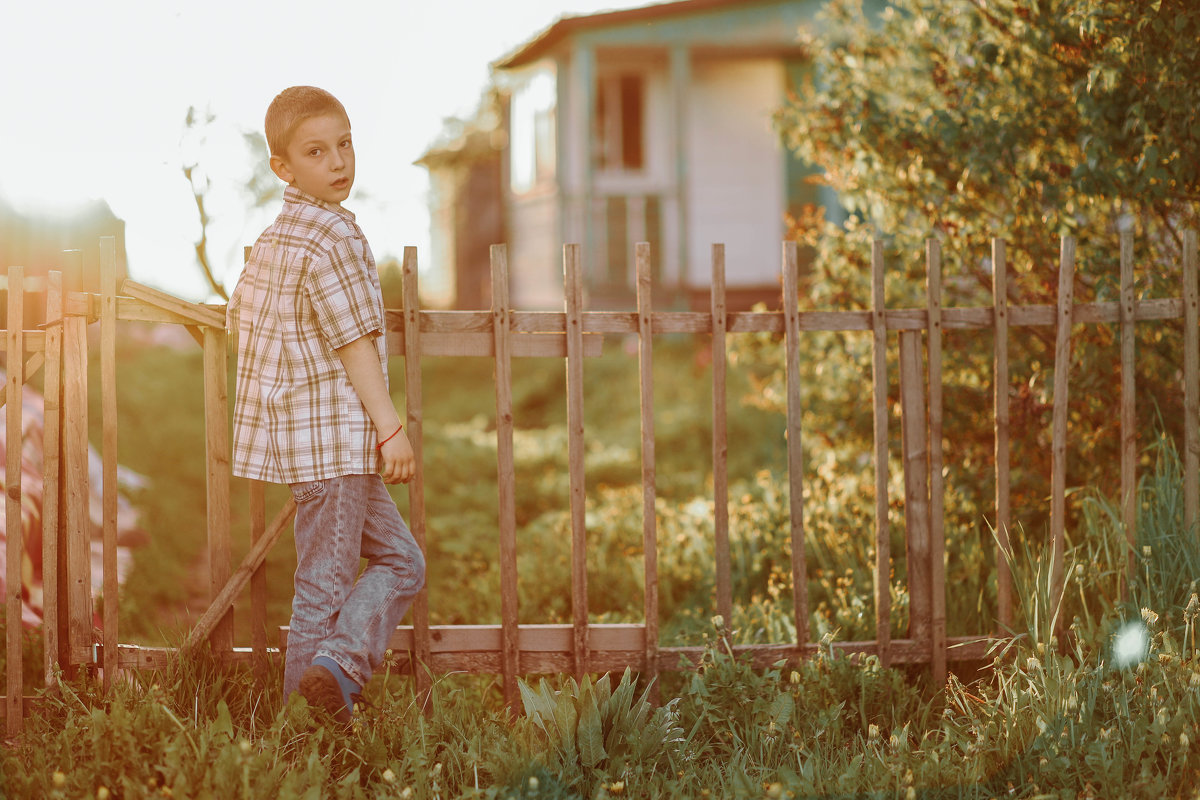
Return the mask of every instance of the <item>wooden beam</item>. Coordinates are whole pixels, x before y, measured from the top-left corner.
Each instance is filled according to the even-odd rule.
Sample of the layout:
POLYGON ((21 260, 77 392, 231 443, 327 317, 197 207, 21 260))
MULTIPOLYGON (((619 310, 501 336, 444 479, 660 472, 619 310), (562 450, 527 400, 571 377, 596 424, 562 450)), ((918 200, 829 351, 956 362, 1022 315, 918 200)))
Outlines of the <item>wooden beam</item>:
MULTIPOLYGON (((644 649, 646 661, 650 666, 650 680, 657 678, 657 661, 659 630, 659 592, 656 496, 656 467, 653 360, 652 311, 652 277, 651 244, 642 241, 635 246, 635 259, 637 278, 639 383, 642 480, 643 560, 645 638, 644 649)), ((654 680, 652 691, 654 698, 658 698, 659 684, 654 680)))
POLYGON ((583 302, 583 281, 580 249, 578 245, 565 245, 563 251, 567 354, 566 365, 569 495, 571 530, 571 588, 574 634, 573 655, 575 676, 580 681, 589 671, 587 630, 588 624, 586 504, 585 469, 585 440, 581 318, 583 302))
POLYGON ((712 367, 712 448, 716 606, 717 614, 721 618, 719 634, 727 640, 733 627, 732 564, 729 534, 728 491, 727 382, 727 340, 725 248, 723 244, 712 244, 712 279, 710 300, 712 319, 711 361, 712 367))
POLYGON ((1063 590, 1063 566, 1065 546, 1065 517, 1067 438, 1067 427, 1069 412, 1069 400, 1068 396, 1071 352, 1071 337, 1076 243, 1073 237, 1063 236, 1061 240, 1058 294, 1058 319, 1054 365, 1052 425, 1051 537, 1052 555, 1050 586, 1053 609, 1050 613, 1056 617, 1063 590))
POLYGON ((946 593, 945 566, 946 562, 943 459, 942 304, 942 268, 940 243, 931 237, 926 246, 927 297, 929 320, 927 349, 928 353, 929 485, 929 519, 930 547, 929 570, 931 590, 931 669, 934 686, 944 686, 946 679, 946 593))
POLYGON ((888 416, 887 337, 884 314, 885 302, 885 274, 883 241, 876 239, 872 247, 872 369, 874 437, 875 497, 875 535, 876 553, 875 576, 875 604, 877 637, 881 662, 886 666, 890 665, 891 659, 889 644, 891 636, 890 627, 891 602, 890 595, 890 534, 888 490, 888 416))
POLYGON ((786 242, 783 248, 782 305, 785 322, 785 338, 787 417, 787 438, 790 536, 792 552, 791 573, 793 588, 793 616, 797 644, 807 644, 809 637, 809 619, 803 489, 803 457, 801 425, 803 415, 800 376, 798 245, 794 242, 786 242))
POLYGON ((225 330, 225 315, 211 307, 182 300, 158 289, 127 279, 122 284, 121 293, 161 309, 191 320, 195 324, 222 330, 225 330))

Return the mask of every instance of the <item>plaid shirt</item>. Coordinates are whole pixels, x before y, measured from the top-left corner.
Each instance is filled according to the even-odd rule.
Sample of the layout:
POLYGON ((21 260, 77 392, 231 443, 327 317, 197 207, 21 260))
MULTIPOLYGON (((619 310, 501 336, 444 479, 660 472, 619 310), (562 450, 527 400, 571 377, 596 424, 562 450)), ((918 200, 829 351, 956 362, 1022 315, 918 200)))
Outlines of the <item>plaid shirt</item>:
MULTIPOLYGON (((377 433, 335 350, 365 335, 383 334, 384 322, 382 298, 375 261, 353 214, 337 205, 328 204, 296 188, 286 188, 282 212, 257 240, 227 308, 227 327, 239 335, 233 439, 233 473, 237 476, 279 483, 295 483, 378 471, 377 433)), ((386 381, 387 354, 385 336, 377 335, 374 340, 386 381)))

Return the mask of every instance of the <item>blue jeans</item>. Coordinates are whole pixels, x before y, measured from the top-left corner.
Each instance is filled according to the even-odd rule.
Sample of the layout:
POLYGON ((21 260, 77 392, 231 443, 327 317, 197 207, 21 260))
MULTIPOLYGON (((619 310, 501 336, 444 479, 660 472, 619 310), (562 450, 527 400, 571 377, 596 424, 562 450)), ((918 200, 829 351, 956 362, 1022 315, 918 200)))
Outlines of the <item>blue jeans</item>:
POLYGON ((420 549, 378 474, 361 474, 289 485, 296 500, 295 537, 298 560, 285 664, 284 699, 298 689, 301 675, 316 656, 326 656, 337 662, 351 679, 364 686, 382 661, 392 633, 424 584, 425 562, 420 549), (366 566, 359 577, 360 558, 366 558, 366 566))

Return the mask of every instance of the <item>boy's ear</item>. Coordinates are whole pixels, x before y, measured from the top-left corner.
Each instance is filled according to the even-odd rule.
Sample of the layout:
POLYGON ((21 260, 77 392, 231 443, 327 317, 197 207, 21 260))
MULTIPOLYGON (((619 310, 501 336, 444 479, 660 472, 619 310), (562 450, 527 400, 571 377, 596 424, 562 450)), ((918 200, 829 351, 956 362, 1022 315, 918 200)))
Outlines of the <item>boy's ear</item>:
POLYGON ((294 179, 294 175, 287 165, 283 158, 277 155, 271 155, 269 164, 272 170, 282 181, 288 184, 292 183, 294 179))

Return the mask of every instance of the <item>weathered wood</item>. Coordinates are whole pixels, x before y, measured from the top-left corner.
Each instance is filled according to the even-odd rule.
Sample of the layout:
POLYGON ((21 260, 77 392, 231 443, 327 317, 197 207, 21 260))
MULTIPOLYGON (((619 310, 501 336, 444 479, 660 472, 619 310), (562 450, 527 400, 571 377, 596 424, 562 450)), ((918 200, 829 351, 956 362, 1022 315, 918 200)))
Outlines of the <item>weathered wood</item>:
MULTIPOLYGON (((471 332, 457 333, 422 333, 420 334, 421 348, 417 356, 458 356, 495 358, 495 343, 492 333, 471 332)), ((515 358, 534 357, 566 358, 567 354, 567 344, 565 335, 553 333, 510 333, 510 356, 515 358)), ((599 357, 602 352, 603 338, 601 334, 589 333, 582 337, 582 354, 587 357, 599 357)), ((407 353, 409 349, 404 332, 391 331, 387 335, 389 352, 407 353)))
POLYGON ((64 319, 63 442, 64 524, 66 532, 69 634, 68 643, 70 664, 91 663, 93 638, 90 552, 91 524, 89 515, 87 330, 85 318, 69 316, 64 319))
POLYGON ((1011 522, 1010 499, 1010 388, 1008 342, 1009 312, 1007 293, 1007 269, 1005 240, 997 238, 992 240, 994 337, 993 383, 994 420, 995 520, 997 587, 997 619, 1000 629, 1011 629, 1012 619, 1012 550, 1009 532, 1011 522))
POLYGON ((1137 479, 1136 464, 1137 454, 1135 352, 1133 243, 1132 231, 1122 231, 1120 235, 1121 334, 1120 341, 1121 363, 1121 410, 1120 414, 1121 444, 1121 507, 1127 545, 1125 580, 1123 584, 1123 596, 1128 597, 1129 584, 1136 576, 1134 555, 1137 535, 1136 499, 1137 479))
POLYGON ((295 501, 289 496, 263 535, 252 545, 251 549, 189 633, 183 648, 188 650, 208 641, 220 623, 230 611, 236 598, 245 587, 254 572, 263 562, 276 541, 292 520, 296 510, 295 501))
POLYGON ((588 621, 585 455, 585 439, 581 318, 583 302, 583 286, 581 256, 579 245, 564 245, 563 252, 567 355, 566 365, 569 499, 571 527, 571 574, 572 616, 574 628, 573 671, 577 679, 581 679, 589 670, 587 631, 588 621))
POLYGON ((642 486, 644 599, 645 637, 644 653, 655 699, 658 697, 657 664, 659 629, 659 596, 657 519, 656 508, 656 468, 652 323, 653 319, 651 245, 642 241, 635 246, 635 258, 637 278, 639 385, 640 390, 642 486))
MULTIPOLYGON (((257 658, 256 667, 261 677, 265 675, 263 668, 268 646, 266 623, 267 589, 265 562, 260 564, 252 571, 250 579, 251 622, 251 635, 252 649, 257 658)), ((248 509, 251 547, 255 546, 266 532, 266 521, 265 482, 248 479, 248 509)))
POLYGON ((1184 462, 1185 528, 1194 536, 1200 535, 1200 527, 1197 523, 1200 515, 1200 399, 1200 290, 1197 285, 1198 263, 1200 259, 1196 230, 1184 231, 1182 261, 1184 321, 1184 376, 1185 392, 1184 407, 1185 455, 1184 462))
POLYGON ((185 318, 195 324, 221 330, 225 330, 225 316, 215 309, 205 305, 184 301, 170 294, 134 281, 127 278, 122 284, 121 293, 185 318))
MULTIPOLYGON (((403 252, 402 271, 402 299, 407 329, 413 332, 406 342, 406 349, 401 351, 405 359, 405 391, 407 435, 413 450, 418 470, 408 485, 409 507, 409 528, 423 555, 427 553, 423 460, 423 400, 420 359, 422 336, 416 321, 420 310, 417 251, 415 247, 405 247, 403 252)), ((412 605, 412 616, 416 639, 415 644, 416 656, 420 664, 428 664, 430 651, 428 587, 422 587, 412 605)), ((432 710, 428 702, 432 686, 432 677, 426 669, 417 669, 415 675, 418 693, 427 712, 432 710)))
POLYGON ((6 728, 9 738, 20 733, 23 727, 23 702, 24 682, 22 666, 22 602, 24 543, 22 475, 23 409, 24 313, 24 267, 12 265, 8 271, 10 288, 8 292, 6 346, 9 357, 6 369, 6 532, 6 614, 8 623, 6 627, 6 653, 7 663, 6 728))
POLYGON ((793 588, 793 620, 798 644, 808 643, 809 635, 809 618, 803 495, 803 455, 801 434, 802 408, 800 376, 798 245, 794 242, 785 242, 783 246, 782 284, 783 288, 782 306, 785 323, 786 391, 787 403, 786 424, 788 467, 790 541, 792 550, 791 565, 791 576, 793 588))
MULTIPOLYGON (((220 328, 204 327, 204 368, 206 439, 206 496, 208 549, 210 580, 210 599, 215 600, 231 575, 232 552, 230 530, 230 498, 231 456, 228 423, 228 359, 227 335, 223 322, 220 328)), ((229 613, 220 620, 210 637, 212 646, 219 652, 233 647, 233 615, 231 607, 229 613)))
POLYGON ((502 244, 491 247, 493 333, 495 344, 495 371, 497 418, 498 505, 499 548, 501 587, 501 612, 503 636, 502 657, 503 695, 511 714, 518 715, 521 707, 517 680, 521 667, 517 628, 518 624, 518 585, 515 523, 515 477, 513 439, 512 378, 511 370, 509 284, 507 250, 502 244))
POLYGON ((1063 588, 1063 564, 1065 544, 1066 451, 1069 404, 1068 394, 1071 351, 1071 336, 1076 242, 1073 237, 1065 236, 1061 238, 1058 296, 1059 320, 1056 335, 1053 396, 1052 433, 1051 535, 1052 539, 1051 598, 1055 613, 1061 600, 1063 588))
POLYGON ((46 687, 54 685, 56 669, 66 660, 62 651, 64 632, 60 625, 65 619, 61 612, 67 608, 60 578, 60 568, 65 559, 60 561, 60 523, 61 459, 62 327, 63 283, 61 271, 53 270, 48 273, 45 319, 47 323, 46 364, 43 387, 43 495, 42 528, 44 668, 43 680, 46 687))
POLYGON ((909 638, 931 642, 932 620, 931 542, 929 519, 929 473, 927 427, 923 366, 920 349, 920 332, 904 331, 899 334, 899 368, 905 496, 905 534, 909 600, 909 638))
POLYGON ((102 460, 102 536, 103 548, 102 563, 103 603, 104 685, 106 690, 110 688, 117 672, 116 647, 119 640, 118 631, 119 585, 117 571, 117 529, 118 495, 117 479, 118 445, 116 351, 116 303, 117 267, 115 237, 100 237, 100 254, 101 319, 100 324, 102 460))
POLYGON ((726 377, 727 372, 725 251, 723 244, 713 244, 712 249, 712 282, 710 295, 712 318, 712 448, 714 504, 714 528, 716 599, 717 613, 721 620, 722 635, 727 637, 733 626, 732 570, 729 532, 727 454, 728 456, 726 377))
POLYGON ((874 240, 872 248, 872 368, 874 439, 876 541, 875 594, 876 625, 880 659, 885 666, 891 663, 889 642, 891 638, 890 627, 891 602, 890 595, 890 526, 888 516, 888 425, 887 336, 884 317, 885 301, 885 267, 882 241, 874 240))
POLYGON ((946 625, 947 621, 945 568, 946 560, 945 525, 945 494, 943 468, 943 415, 942 330, 942 264, 940 243, 932 238, 927 241, 926 255, 927 275, 927 297, 929 317, 928 344, 929 489, 930 573, 931 595, 931 670, 935 686, 944 686, 946 679, 946 625))

